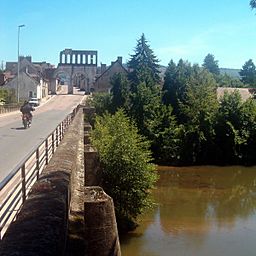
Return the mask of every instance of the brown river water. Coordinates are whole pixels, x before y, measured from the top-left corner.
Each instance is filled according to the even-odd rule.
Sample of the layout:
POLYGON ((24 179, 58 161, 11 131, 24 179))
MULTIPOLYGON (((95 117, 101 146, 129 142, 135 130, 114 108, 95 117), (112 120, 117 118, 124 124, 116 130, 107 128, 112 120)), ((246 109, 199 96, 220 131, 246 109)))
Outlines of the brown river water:
POLYGON ((125 236, 120 239, 121 244, 122 256, 256 256, 256 167, 243 167, 239 166, 221 167, 211 166, 189 167, 164 167, 162 166, 158 168, 160 176, 156 187, 153 192, 153 197, 155 201, 155 206, 143 214, 139 221, 139 227, 134 231, 125 236))

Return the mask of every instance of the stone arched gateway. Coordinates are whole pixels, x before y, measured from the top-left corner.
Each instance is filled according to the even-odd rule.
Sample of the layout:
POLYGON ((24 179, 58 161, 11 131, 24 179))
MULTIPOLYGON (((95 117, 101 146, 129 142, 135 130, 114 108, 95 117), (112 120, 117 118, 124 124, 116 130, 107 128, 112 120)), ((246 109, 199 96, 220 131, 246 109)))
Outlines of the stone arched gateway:
MULTIPOLYGON (((68 85, 68 94, 73 94, 73 86, 76 86, 88 93, 92 90, 97 70, 97 63, 98 59, 97 55, 97 51, 87 50, 78 50, 66 49, 60 52, 58 68, 53 73, 53 82, 58 78, 58 74, 65 73, 69 80, 67 81, 68 85)), ((52 82, 51 89, 52 93, 56 93, 56 87, 52 82)))

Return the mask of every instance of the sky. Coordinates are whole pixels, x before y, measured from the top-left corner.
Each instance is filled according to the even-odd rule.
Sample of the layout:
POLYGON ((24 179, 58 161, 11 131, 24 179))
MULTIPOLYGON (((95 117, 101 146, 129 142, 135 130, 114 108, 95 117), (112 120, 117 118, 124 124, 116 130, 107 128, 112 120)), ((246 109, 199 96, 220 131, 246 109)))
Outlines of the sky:
POLYGON ((213 54, 220 67, 227 68, 241 68, 251 58, 256 65, 256 10, 252 10, 249 5, 250 0, 140 0, 30 0, 0 0, 1 5, 0 24, 0 64, 10 61, 18 61, 18 26, 24 23, 25 27, 20 28, 19 47, 20 56, 32 56, 32 61, 37 62, 45 61, 57 66, 59 62, 59 52, 67 48, 75 50, 98 50, 98 66, 102 63, 109 65, 116 60, 118 56, 122 56, 125 64, 133 53, 138 39, 144 33, 150 47, 159 60, 161 65, 167 65, 172 60, 177 63, 179 59, 187 60, 191 63, 202 65, 204 58, 208 53, 213 54))

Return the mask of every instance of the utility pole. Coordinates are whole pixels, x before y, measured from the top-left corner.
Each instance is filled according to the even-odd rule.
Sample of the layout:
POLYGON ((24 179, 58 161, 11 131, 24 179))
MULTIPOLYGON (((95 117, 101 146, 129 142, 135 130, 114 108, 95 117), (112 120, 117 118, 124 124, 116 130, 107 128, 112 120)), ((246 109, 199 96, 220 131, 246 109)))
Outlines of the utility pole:
POLYGON ((25 27, 24 23, 23 25, 19 25, 18 28, 18 55, 17 70, 17 101, 19 104, 19 97, 20 99, 19 94, 19 81, 20 65, 19 50, 19 44, 20 32, 20 28, 25 27))

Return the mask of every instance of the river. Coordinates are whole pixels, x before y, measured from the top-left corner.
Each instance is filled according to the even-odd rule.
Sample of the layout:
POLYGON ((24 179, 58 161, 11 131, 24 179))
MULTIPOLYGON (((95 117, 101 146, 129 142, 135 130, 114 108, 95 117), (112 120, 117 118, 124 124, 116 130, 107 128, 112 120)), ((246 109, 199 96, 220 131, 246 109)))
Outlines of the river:
POLYGON ((139 221, 139 226, 136 230, 121 238, 121 244, 122 256, 240 256, 256 256, 256 167, 243 167, 239 166, 221 167, 211 166, 189 167, 162 167, 158 167, 160 177, 155 189, 153 191, 153 197, 155 201, 155 205, 151 210, 147 210, 141 217, 139 221))

